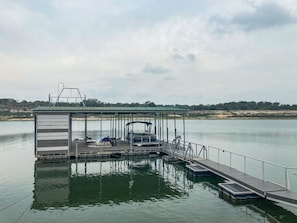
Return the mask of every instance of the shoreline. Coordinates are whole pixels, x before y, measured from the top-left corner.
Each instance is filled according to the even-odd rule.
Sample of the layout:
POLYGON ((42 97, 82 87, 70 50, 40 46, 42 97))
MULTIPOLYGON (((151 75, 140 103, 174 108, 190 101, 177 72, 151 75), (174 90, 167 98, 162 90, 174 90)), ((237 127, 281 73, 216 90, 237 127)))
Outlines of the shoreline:
MULTIPOLYGON (((228 111, 224 110, 204 110, 200 111, 189 111, 185 119, 194 120, 250 120, 257 120, 261 119, 262 120, 267 119, 271 120, 276 119, 293 119, 291 120, 297 119, 297 110, 232 110, 228 111)), ((0 121, 34 121, 34 117, 18 117, 4 116, 0 116, 0 121)), ((88 116, 88 120, 92 121, 93 120, 100 120, 100 118, 93 116, 88 116)), ((78 120, 80 118, 75 118, 78 120)))
POLYGON ((206 110, 202 111, 190 111, 188 114, 189 117, 192 117, 196 119, 215 120, 242 120, 249 119, 247 120, 260 119, 297 119, 297 110, 229 110, 231 111, 223 110, 206 110))

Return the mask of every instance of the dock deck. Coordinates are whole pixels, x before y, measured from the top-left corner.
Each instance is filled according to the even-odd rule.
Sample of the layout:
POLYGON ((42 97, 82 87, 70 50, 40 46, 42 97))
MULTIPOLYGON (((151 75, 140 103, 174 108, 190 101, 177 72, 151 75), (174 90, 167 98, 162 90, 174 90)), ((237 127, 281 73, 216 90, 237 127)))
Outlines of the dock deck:
POLYGON ((110 156, 115 154, 120 155, 129 155, 148 154, 157 152, 161 150, 162 146, 134 146, 131 148, 129 143, 125 141, 119 140, 118 139, 117 144, 118 145, 112 146, 97 146, 94 144, 87 144, 83 141, 73 141, 70 150, 70 156, 75 157, 89 157, 110 156), (77 152, 76 150, 77 147, 77 152))
POLYGON ((221 164, 215 162, 210 160, 204 159, 195 159, 196 162, 214 173, 222 177, 235 182, 252 191, 264 198, 274 201, 287 203, 297 205, 297 192, 292 191, 288 190, 284 187, 278 185, 271 182, 262 180, 241 172, 231 167, 221 164))

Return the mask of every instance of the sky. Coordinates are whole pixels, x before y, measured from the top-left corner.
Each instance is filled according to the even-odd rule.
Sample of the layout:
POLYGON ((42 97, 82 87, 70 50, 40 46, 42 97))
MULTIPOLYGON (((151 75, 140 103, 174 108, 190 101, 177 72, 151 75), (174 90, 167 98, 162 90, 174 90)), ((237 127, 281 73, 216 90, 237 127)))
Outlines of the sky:
POLYGON ((48 95, 57 96, 58 87, 64 83, 64 87, 79 88, 82 95, 105 102, 142 103, 149 101, 159 104, 212 104, 239 101, 262 101, 279 102, 283 104, 297 104, 297 7, 296 0, 146 0, 51 0, 44 1, 36 0, 0 0, 0 98, 14 98, 20 101, 48 100, 48 95))

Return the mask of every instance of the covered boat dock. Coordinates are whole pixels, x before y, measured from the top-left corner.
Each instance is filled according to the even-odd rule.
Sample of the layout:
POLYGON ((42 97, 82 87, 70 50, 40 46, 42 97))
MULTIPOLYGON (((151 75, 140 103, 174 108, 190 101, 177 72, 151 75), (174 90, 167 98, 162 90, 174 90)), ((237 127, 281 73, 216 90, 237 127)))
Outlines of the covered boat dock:
POLYGON ((34 149, 35 157, 39 159, 70 158, 91 157, 133 155, 138 154, 145 154, 161 152, 163 147, 174 139, 180 138, 185 142, 185 118, 187 111, 185 110, 173 107, 107 107, 75 107, 50 106, 46 107, 40 107, 33 110, 35 123, 35 144, 34 149), (88 135, 88 123, 91 119, 99 121, 98 130, 98 135, 100 135, 100 139, 91 139, 88 135), (84 125, 84 137, 80 138, 74 138, 73 127, 73 122, 77 120, 83 121, 84 125), (132 126, 137 123, 145 123, 146 126, 150 125, 150 129, 144 129, 142 134, 138 134, 137 144, 133 140, 133 133, 136 137, 136 128, 132 126), (109 129, 104 128, 102 122, 109 122, 109 129), (109 133, 108 137, 104 135, 107 129, 109 133), (179 129, 177 127, 177 120, 183 123, 178 125, 179 129), (129 130, 125 124, 130 123, 129 130))

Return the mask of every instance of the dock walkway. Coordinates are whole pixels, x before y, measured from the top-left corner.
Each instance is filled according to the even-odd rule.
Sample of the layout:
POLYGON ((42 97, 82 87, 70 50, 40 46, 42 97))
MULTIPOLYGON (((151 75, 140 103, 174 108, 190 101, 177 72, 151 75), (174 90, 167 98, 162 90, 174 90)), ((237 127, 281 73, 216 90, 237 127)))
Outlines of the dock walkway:
POLYGON ((210 160, 204 159, 194 159, 194 161, 201 165, 210 171, 222 177, 235 182, 241 185, 254 192, 260 196, 267 199, 279 202, 283 202, 295 205, 297 205, 297 192, 291 191, 286 189, 286 188, 268 181, 264 181, 262 180, 241 172, 231 167, 221 164, 215 162, 210 160))

